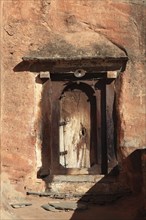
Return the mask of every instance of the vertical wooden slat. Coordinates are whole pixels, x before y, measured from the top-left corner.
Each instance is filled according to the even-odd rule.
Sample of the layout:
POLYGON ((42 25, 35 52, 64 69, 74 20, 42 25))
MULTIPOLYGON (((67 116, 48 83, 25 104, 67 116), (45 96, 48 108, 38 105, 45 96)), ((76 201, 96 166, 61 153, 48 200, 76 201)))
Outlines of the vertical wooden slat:
POLYGON ((51 107, 51 113, 52 117, 51 124, 51 136, 52 142, 51 140, 52 156, 52 168, 54 171, 52 172, 55 172, 55 170, 58 170, 59 166, 59 127, 60 113, 59 98, 61 94, 62 86, 62 84, 57 82, 53 82, 52 90, 51 107))
POLYGON ((49 85, 49 93, 48 91, 49 97, 49 101, 48 99, 50 108, 48 111, 49 112, 49 116, 50 130, 50 134, 48 134, 50 139, 49 138, 49 143, 50 147, 49 145, 50 151, 50 174, 54 173, 53 172, 52 164, 53 165, 52 163, 53 159, 52 143, 52 82, 50 79, 48 83, 49 85))
POLYGON ((90 162, 91 166, 92 166, 96 164, 97 164, 97 122, 96 107, 97 105, 96 100, 96 96, 92 96, 90 100, 91 105, 91 109, 90 118, 91 122, 90 137, 91 137, 90 142, 90 162))
POLYGON ((102 82, 101 91, 101 126, 102 124, 101 129, 101 134, 102 150, 102 158, 101 169, 103 174, 106 174, 107 172, 107 165, 108 167, 107 160, 107 134, 106 117, 106 81, 104 81, 102 82))
POLYGON ((101 154, 101 143, 102 145, 101 140, 101 91, 102 90, 98 89, 96 91, 96 104, 97 108, 96 111, 97 119, 96 117, 97 129, 96 133, 97 139, 97 147, 96 145, 97 151, 97 163, 99 166, 99 171, 101 174, 101 159, 102 161, 101 154))
POLYGON ((109 83, 106 86, 106 115, 107 133, 107 151, 108 167, 108 171, 109 171, 116 165, 115 148, 114 131, 114 119, 115 115, 114 107, 115 109, 114 102, 115 95, 114 90, 114 81, 109 83))

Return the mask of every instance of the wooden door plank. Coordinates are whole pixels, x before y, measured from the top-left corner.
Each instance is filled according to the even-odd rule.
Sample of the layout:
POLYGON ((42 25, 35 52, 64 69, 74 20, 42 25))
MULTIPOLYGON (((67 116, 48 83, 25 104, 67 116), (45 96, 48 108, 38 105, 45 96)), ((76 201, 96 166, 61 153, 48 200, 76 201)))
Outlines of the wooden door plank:
POLYGON ((117 163, 115 153, 115 148, 114 131, 114 106, 115 108, 114 103, 115 94, 114 89, 114 81, 109 84, 106 85, 106 115, 107 133, 107 151, 108 169, 108 173, 115 165, 116 167, 117 163))
MULTIPOLYGON (((68 121, 64 127, 65 131, 64 129, 63 135, 64 140, 62 143, 64 146, 64 151, 67 151, 67 154, 65 155, 67 164, 63 165, 67 168, 73 168, 90 167, 89 157, 90 139, 90 120, 89 103, 87 103, 87 96, 81 91, 69 91, 64 93, 64 95, 61 101, 61 105, 62 109, 61 118, 65 123, 68 119, 68 121)), ((61 149, 63 148, 61 145, 61 149)))

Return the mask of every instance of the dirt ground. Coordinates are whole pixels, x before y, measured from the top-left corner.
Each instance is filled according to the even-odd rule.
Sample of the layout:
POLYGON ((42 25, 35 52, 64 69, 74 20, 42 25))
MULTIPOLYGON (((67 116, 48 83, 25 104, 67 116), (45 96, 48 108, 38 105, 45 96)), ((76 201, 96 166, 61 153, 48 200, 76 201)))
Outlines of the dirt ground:
MULTIPOLYGON (((46 197, 28 196, 25 200, 24 202, 27 202, 32 203, 32 206, 29 206, 15 209, 11 207, 11 214, 12 218, 9 219, 22 220, 38 220, 36 219, 43 220, 96 220, 143 220, 146 218, 140 218, 140 216, 138 216, 139 212, 139 211, 142 207, 141 198, 140 196, 131 196, 123 198, 114 203, 106 205, 89 205, 88 209, 87 210, 77 211, 65 211, 53 212, 44 210, 41 206, 50 202, 58 201, 59 202, 63 201, 64 200, 59 200, 53 199, 46 197)), ((8 218, 4 218, 6 219, 8 220, 8 218)))

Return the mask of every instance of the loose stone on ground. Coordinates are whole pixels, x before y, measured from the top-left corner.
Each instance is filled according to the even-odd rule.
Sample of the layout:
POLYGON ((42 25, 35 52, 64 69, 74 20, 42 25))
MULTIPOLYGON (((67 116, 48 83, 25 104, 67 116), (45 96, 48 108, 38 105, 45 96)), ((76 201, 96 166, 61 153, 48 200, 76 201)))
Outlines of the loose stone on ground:
POLYGON ((41 207, 46 210, 48 211, 57 212, 61 210, 58 210, 54 207, 48 204, 44 205, 41 206, 41 207))
POLYGON ((29 203, 18 203, 16 204, 12 204, 10 205, 14 208, 22 208, 27 206, 31 206, 33 204, 29 203))
POLYGON ((41 207, 48 211, 55 211, 59 210, 57 211, 62 210, 66 211, 73 210, 84 210, 88 209, 88 208, 87 204, 74 202, 57 202, 59 203, 55 202, 57 203, 50 203, 46 205, 44 205, 41 207))

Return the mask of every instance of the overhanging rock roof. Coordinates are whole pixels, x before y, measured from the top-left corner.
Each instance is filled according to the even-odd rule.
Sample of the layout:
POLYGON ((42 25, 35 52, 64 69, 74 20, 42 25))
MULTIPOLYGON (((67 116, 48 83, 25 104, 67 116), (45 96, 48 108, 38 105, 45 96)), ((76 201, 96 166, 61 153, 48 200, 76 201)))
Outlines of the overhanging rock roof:
POLYGON ((63 66, 76 66, 76 68, 85 67, 90 67, 107 66, 113 64, 119 63, 120 66, 127 62, 128 58, 126 52, 118 46, 117 46, 109 40, 103 36, 96 33, 80 32, 82 33, 69 33, 64 36, 56 35, 50 39, 49 43, 45 45, 40 49, 36 51, 31 51, 28 55, 23 57, 23 61, 35 63, 46 63, 50 64, 50 68, 54 67, 63 66))
POLYGON ((46 61, 46 58, 55 60, 56 59, 81 59, 82 57, 89 58, 95 57, 100 58, 110 57, 114 58, 127 57, 126 51, 114 42, 114 43, 101 34, 95 33, 96 32, 91 32, 83 31, 85 32, 69 33, 64 33, 64 35, 58 35, 56 34, 51 36, 48 41, 49 43, 42 46, 42 48, 37 48, 39 49, 35 51, 31 51, 28 56, 28 57, 37 58, 37 57, 42 60, 43 60, 43 56, 46 61))

